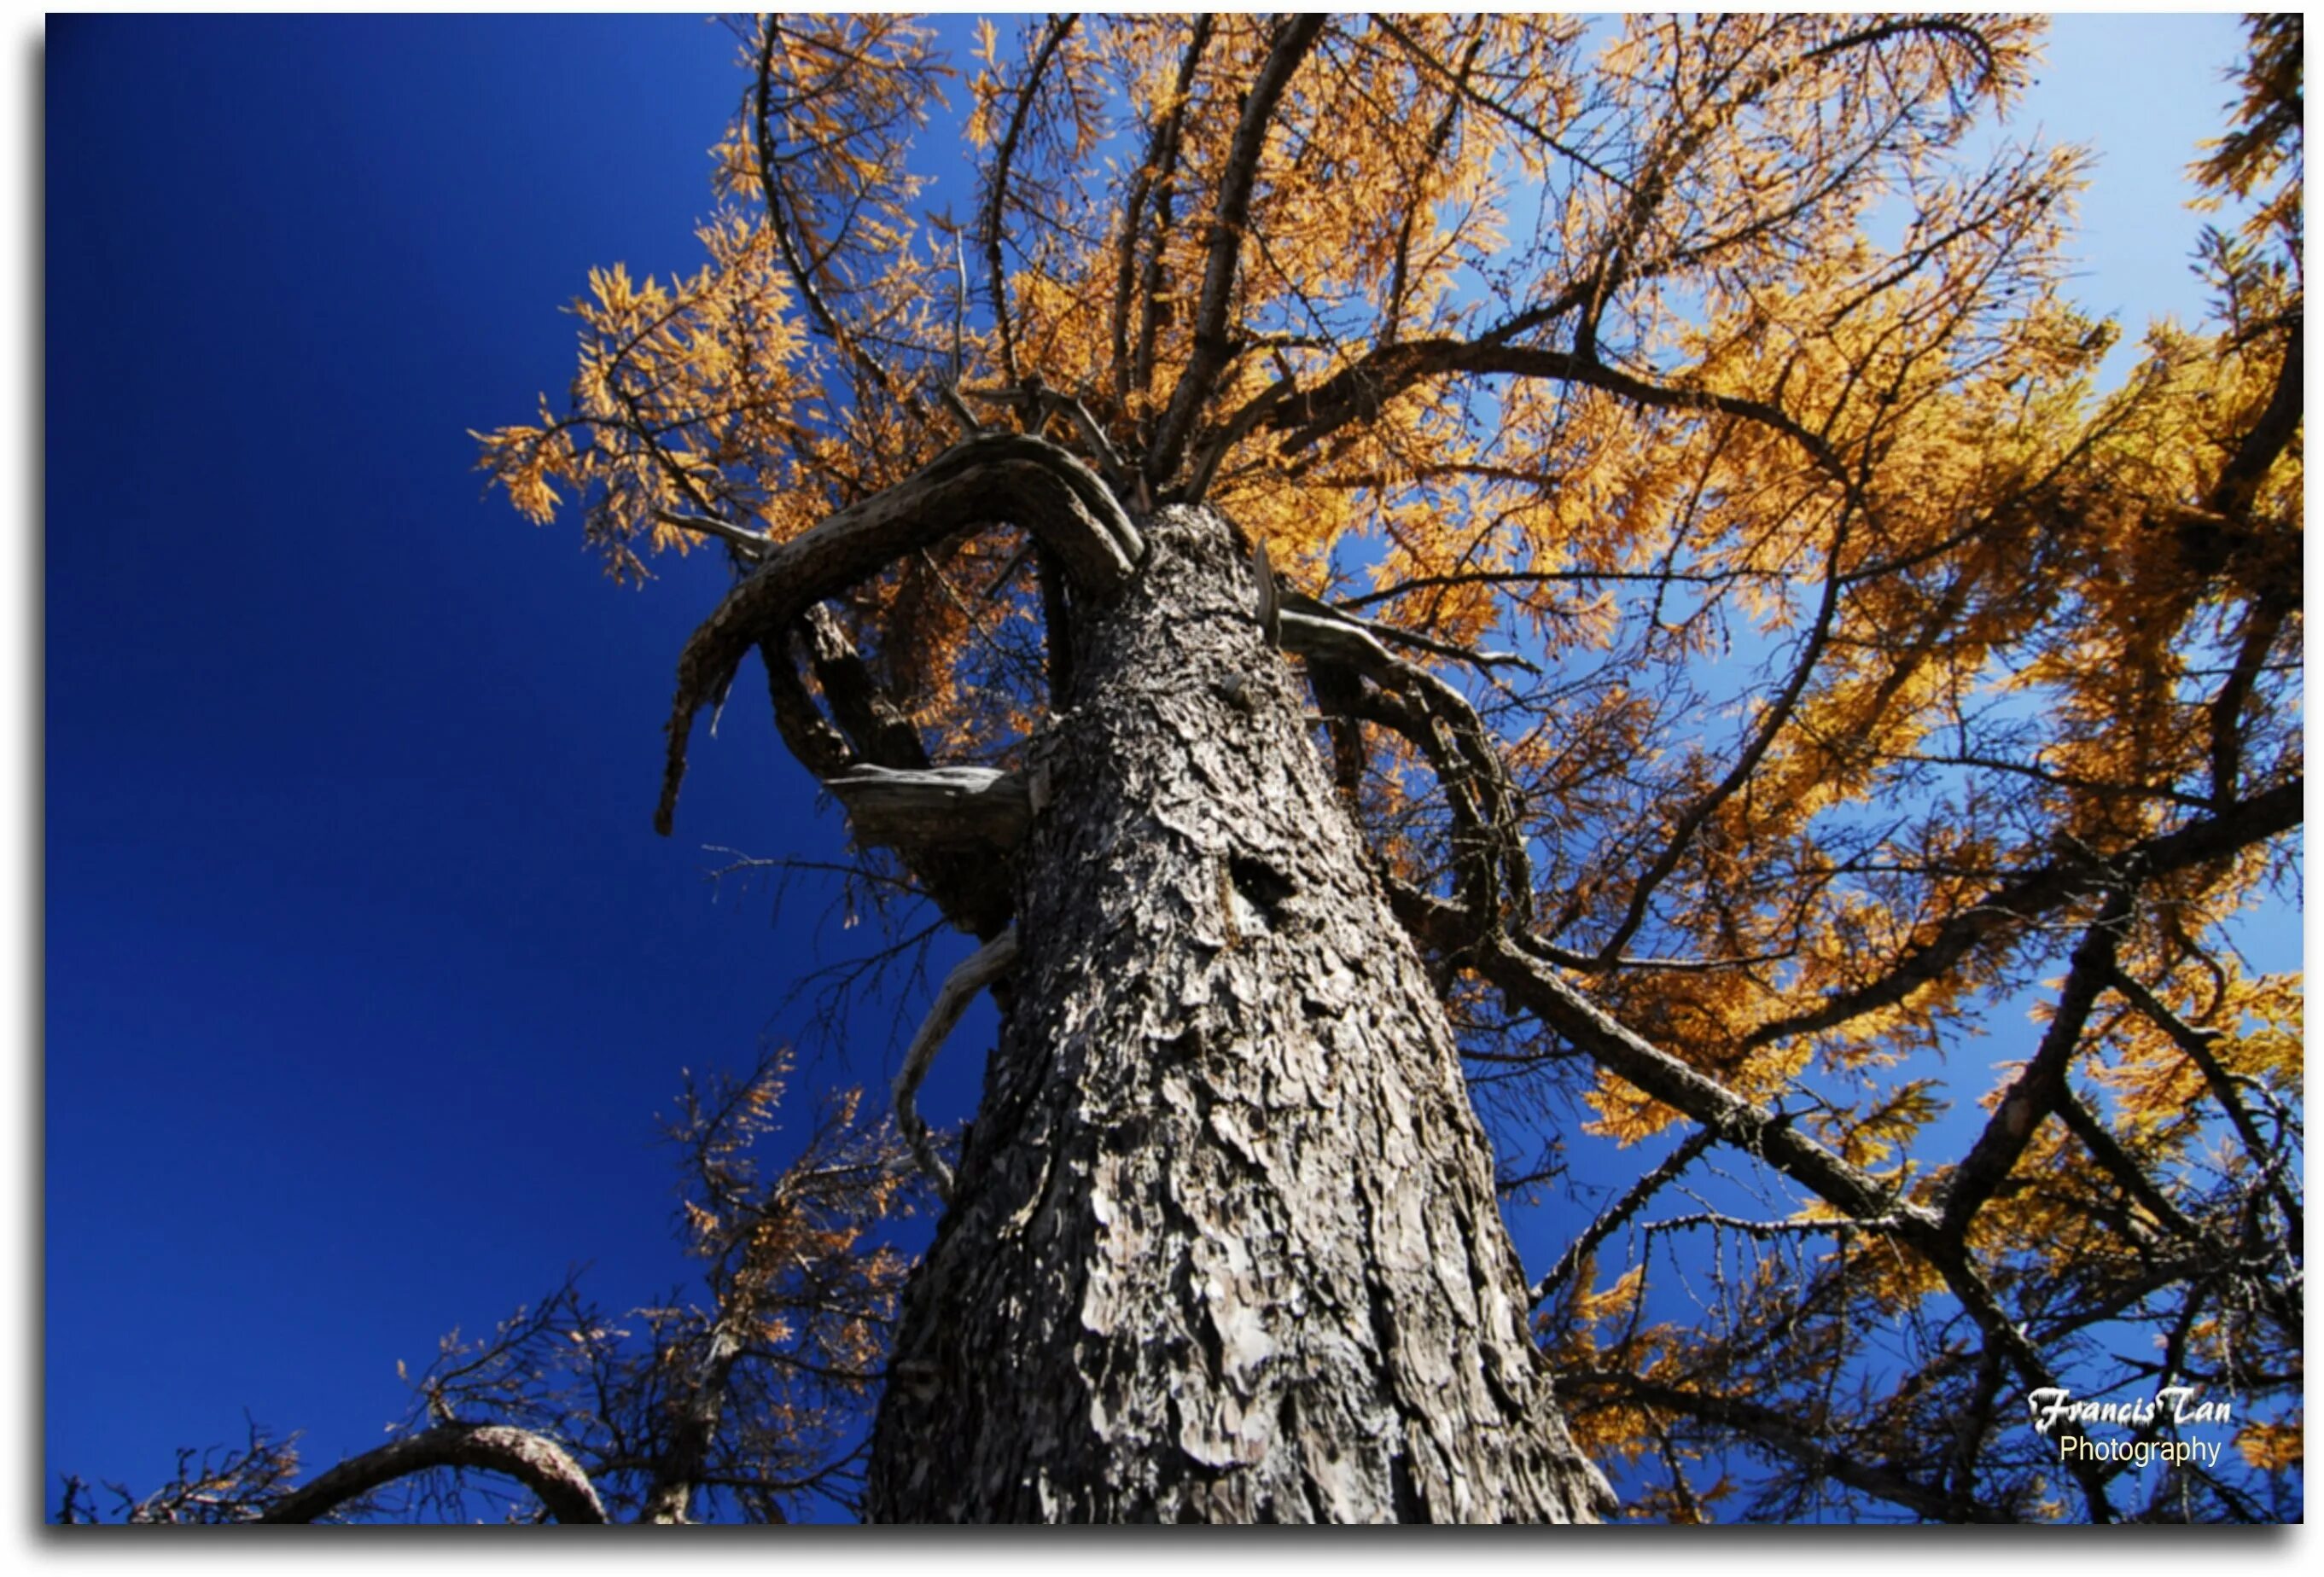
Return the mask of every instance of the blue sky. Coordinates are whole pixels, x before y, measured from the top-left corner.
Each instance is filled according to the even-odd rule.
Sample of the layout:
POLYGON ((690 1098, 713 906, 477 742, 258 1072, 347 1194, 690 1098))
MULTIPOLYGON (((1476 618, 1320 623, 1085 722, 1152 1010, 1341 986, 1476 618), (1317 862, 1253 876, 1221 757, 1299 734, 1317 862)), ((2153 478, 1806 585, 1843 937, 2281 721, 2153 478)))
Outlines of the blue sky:
MULTIPOLYGON (((152 1486, 180 1447, 235 1440, 249 1416, 305 1434, 313 1466, 371 1446, 404 1402, 394 1361, 424 1362, 445 1329, 484 1327, 581 1263, 612 1307, 657 1296, 686 1271, 669 1242, 669 1170, 652 1137, 686 1068, 747 1065, 795 977, 863 934, 823 933, 812 894, 774 916, 768 893, 709 884, 707 843, 771 855, 828 848, 839 835, 760 718, 740 706, 696 752, 676 838, 650 829, 674 659, 724 580, 705 555, 635 593, 604 582, 571 524, 538 531, 480 493, 467 429, 523 419, 569 374, 573 325, 558 312, 595 263, 662 274, 696 265, 692 224, 709 206, 707 151, 745 86, 723 28, 665 18, 51 18, 45 42, 45 546, 25 568, 45 599, 42 826, 41 1132, 44 1499, 61 1471, 152 1486)), ((2063 18, 2020 126, 2098 148, 2077 293, 2126 320, 2199 310, 2181 171, 2218 122, 2239 29, 2220 15, 2063 18)), ((889 1019, 876 1008, 858 1019, 859 1075, 885 1084, 889 1019)), ((975 1045, 958 1037, 937 1112, 972 1086, 975 1045)), ((1556 1222, 1520 1234, 1545 1265, 1556 1222)))

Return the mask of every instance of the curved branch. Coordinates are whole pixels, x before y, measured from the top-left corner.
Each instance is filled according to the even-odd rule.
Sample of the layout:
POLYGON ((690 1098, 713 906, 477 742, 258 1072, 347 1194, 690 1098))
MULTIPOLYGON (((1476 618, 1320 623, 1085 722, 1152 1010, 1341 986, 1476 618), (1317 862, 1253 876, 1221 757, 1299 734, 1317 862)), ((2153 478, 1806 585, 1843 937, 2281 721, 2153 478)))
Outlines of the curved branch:
POLYGON ((762 196, 768 209, 768 227, 776 241, 784 269, 812 321, 833 344, 841 349, 883 392, 891 391, 891 382, 885 369, 864 351, 825 300, 815 279, 812 262, 801 255, 787 212, 788 208, 775 170, 775 139, 771 123, 773 51, 778 31, 774 15, 761 18, 761 34, 753 102, 752 132, 762 196))
POLYGON ((1434 673, 1389 654, 1366 622, 1342 615, 1324 604, 1303 598, 1279 611, 1280 643, 1286 651, 1367 678, 1378 690, 1346 694, 1355 715, 1394 730, 1423 753, 1438 779, 1453 818, 1452 839, 1470 927, 1481 934, 1500 928, 1505 903, 1520 926, 1529 923, 1533 880, 1521 825, 1521 797, 1484 725, 1467 698, 1434 673))
POLYGON ((389 1443, 339 1464, 278 1501, 255 1520, 272 1524, 308 1524, 362 1495, 397 1480, 438 1468, 450 1467, 501 1473, 525 1484, 560 1523, 603 1524, 607 1520, 602 1502, 586 1473, 562 1446, 542 1435, 510 1425, 447 1423, 389 1443))
POLYGON ((1284 408, 1262 425, 1286 433, 1280 448, 1286 455, 1312 447, 1349 423, 1375 416, 1390 398, 1428 379, 1458 374, 1534 377, 1596 388, 1650 408, 1720 413, 1752 422, 1789 438, 1822 473, 1852 493, 1855 482, 1846 464, 1827 440, 1772 403, 1735 395, 1657 384, 1609 365, 1592 355, 1529 346, 1434 338, 1379 347, 1284 408))
POLYGON ((654 824, 664 835, 670 831, 695 714, 724 693, 746 652, 759 642, 779 636, 816 603, 872 576, 890 562, 976 521, 1010 521, 1028 530, 1056 553, 1084 595, 1102 599, 1125 583, 1144 554, 1143 538, 1102 484, 1063 449, 1026 434, 973 437, 896 485, 838 512, 802 535, 770 549, 755 573, 736 586, 690 638, 680 659, 668 741, 665 778, 654 824))
MULTIPOLYGON (((777 733, 797 761, 836 792, 837 780, 867 767, 907 775, 925 771, 932 763, 918 729, 880 684, 827 607, 817 604, 789 629, 756 642, 766 672, 777 733), (830 713, 827 716, 805 681, 792 647, 795 641, 830 713)), ((1005 874, 986 855, 922 845, 899 853, 914 883, 952 924, 981 938, 991 936, 1005 924, 1012 904, 1005 874)))

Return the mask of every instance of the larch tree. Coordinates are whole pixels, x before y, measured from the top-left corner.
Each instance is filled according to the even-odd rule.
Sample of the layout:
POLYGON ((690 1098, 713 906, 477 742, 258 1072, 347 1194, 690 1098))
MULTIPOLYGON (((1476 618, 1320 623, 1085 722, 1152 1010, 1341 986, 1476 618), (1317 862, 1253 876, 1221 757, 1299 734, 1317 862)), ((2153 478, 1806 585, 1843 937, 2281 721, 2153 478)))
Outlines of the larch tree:
MULTIPOLYGON (((1984 1520, 2296 1517, 2301 1375, 2301 981, 2246 965, 2238 920, 2296 889, 2301 807, 2301 19, 2257 17, 2227 134, 2200 168, 2234 222, 2203 244, 2216 320, 2153 328, 2135 374, 2101 397, 2096 370, 2117 331, 2069 305, 2061 281, 2080 154, 2007 142, 1995 127, 2037 60, 2037 19, 1961 15, 1549 18, 1297 15, 1037 18, 953 69, 925 27, 893 16, 771 17, 739 25, 747 78, 691 279, 592 275, 570 402, 484 436, 484 465, 537 522, 573 500, 615 576, 715 543, 735 577, 680 656, 657 825, 670 832, 700 713, 726 706, 755 652, 779 738, 846 811, 860 859, 974 939, 900 1064, 895 1124, 943 1211, 879 1359, 862 1508, 873 1519, 1588 1520, 1628 1514, 1984 1520), (2036 1392, 2133 1397, 2172 1385, 2233 1403, 2226 1453, 2144 1474, 2090 1450, 2106 1425, 2028 1413, 2036 1392), (932 1133, 913 1096, 965 1001, 989 988, 1001 1023, 972 1122, 932 1133), (936 212, 914 144, 946 86, 964 94, 975 196, 936 212), (1560 1191, 1582 1207, 1563 1252, 1527 1278, 1502 1220, 1503 1198, 1560 1191)), ((641 1510, 742 1472, 715 1415, 724 1479, 687 1457, 630 1496, 641 1510)))
MULTIPOLYGON (((681 657, 659 825, 669 830, 695 724, 757 652, 781 738, 931 904, 979 941, 906 1059, 897 1113, 948 1205, 903 1304, 873 1438, 867 1508, 877 1518, 1588 1519, 1613 1508, 1590 1453, 1645 1464, 1648 1506, 1698 1516, 1733 1483, 1696 1465, 1748 1442, 1762 1509, 1856 1507, 1941 1517, 2255 1514, 2232 1472, 2176 1471, 2155 1498, 2024 1424, 2027 1392, 2189 1380, 2264 1406, 2299 1390, 2298 982, 2245 971, 2230 923, 2289 863, 2300 812, 2299 20, 2261 22, 2238 124, 2205 173, 2258 212, 2208 245, 2221 321, 2209 334, 2160 328, 2130 385, 2098 401, 2091 379, 2112 333, 2061 299, 2060 251, 2078 160, 1984 134, 2031 68, 2036 24, 1987 17, 1630 19, 1611 37, 1538 18, 1057 17, 983 38, 968 85, 978 195, 968 216, 921 214, 910 145, 945 74, 927 32, 892 17, 759 22, 700 275, 666 286, 595 276, 570 408, 486 438, 487 465, 536 520, 568 489, 620 575, 653 549, 724 542, 740 576, 681 657), (1679 1136, 1530 1286, 1503 1229, 1484 1125, 1568 1097, 1606 1144, 1557 1164, 1603 1187, 1629 1146, 1679 1136), (1954 1152, 1916 1142, 1947 1103, 1932 1065, 1997 1006, 2039 991, 2043 1025, 1954 1152), (953 1148, 919 1127, 910 1093, 963 998, 990 984, 1003 1012, 974 1120, 953 1148), (1688 1322, 1650 1314, 1656 1244, 1706 1235, 1719 1292, 1688 1322), (1768 1186, 1761 1212, 1650 1212, 1725 1152, 1768 1186), (2126 1326, 2163 1333, 2163 1348, 2108 1366, 2126 1326)), ((2243 1465, 2286 1467, 2298 1424, 2281 1410, 2245 1420, 2243 1465)))

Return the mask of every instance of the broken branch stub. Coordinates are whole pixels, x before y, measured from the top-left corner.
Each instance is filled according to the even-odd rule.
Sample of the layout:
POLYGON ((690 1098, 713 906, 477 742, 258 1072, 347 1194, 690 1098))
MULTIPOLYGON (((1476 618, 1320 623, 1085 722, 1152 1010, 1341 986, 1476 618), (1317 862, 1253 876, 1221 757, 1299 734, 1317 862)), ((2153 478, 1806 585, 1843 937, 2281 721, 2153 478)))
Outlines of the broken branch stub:
POLYGON ((855 837, 863 844, 910 849, 982 848, 1005 853, 1015 849, 1025 836, 1032 816, 1031 799, 1023 778, 991 769, 958 766, 909 771, 862 764, 826 779, 826 786, 845 806, 855 837))

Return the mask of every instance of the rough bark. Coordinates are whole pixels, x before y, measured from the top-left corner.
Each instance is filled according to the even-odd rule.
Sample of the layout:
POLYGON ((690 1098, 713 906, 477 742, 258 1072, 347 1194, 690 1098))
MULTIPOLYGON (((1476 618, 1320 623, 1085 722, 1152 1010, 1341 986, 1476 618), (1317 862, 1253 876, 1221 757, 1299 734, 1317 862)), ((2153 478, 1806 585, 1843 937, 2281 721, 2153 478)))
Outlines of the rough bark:
POLYGON ((1074 704, 1035 743, 1035 817, 1019 876, 1019 972, 944 1225, 910 1287, 872 1449, 868 1507, 880 1520, 1591 1520, 1611 1506, 1604 1480, 1572 1448, 1526 1325, 1526 1291, 1498 1210, 1488 1155, 1437 996, 1370 873, 1359 839, 1306 734, 1289 669, 1262 641, 1251 611, 1250 573, 1216 514, 1180 506, 1144 522, 1151 551, 1140 574, 1081 628, 1074 704))

